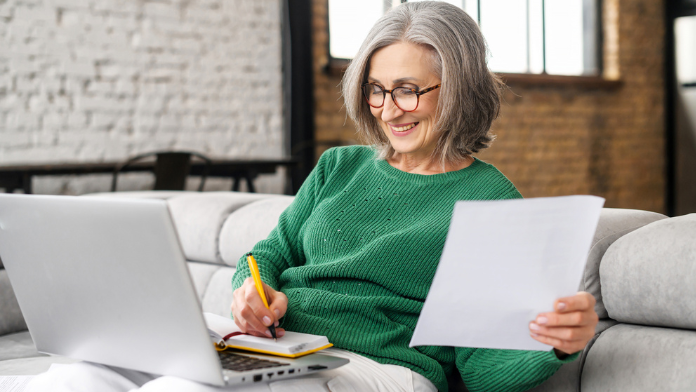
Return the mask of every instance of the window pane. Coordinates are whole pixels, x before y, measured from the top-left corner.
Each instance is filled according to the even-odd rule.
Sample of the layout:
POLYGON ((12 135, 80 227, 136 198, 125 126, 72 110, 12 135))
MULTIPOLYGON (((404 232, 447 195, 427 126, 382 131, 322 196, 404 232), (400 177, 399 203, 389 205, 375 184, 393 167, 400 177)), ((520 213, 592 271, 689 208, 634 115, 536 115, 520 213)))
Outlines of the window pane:
POLYGON ((692 83, 696 83, 696 16, 690 16, 688 17, 680 17, 675 20, 675 38, 677 79, 680 84, 692 83))
MULTIPOLYGON (((442 0, 464 9, 476 21, 480 15, 480 26, 488 45, 488 65, 494 72, 527 73, 541 73, 545 70, 549 74, 581 75, 585 73, 595 73, 598 67, 595 56, 595 14, 583 16, 583 12, 594 12, 597 1, 585 0, 442 0), (545 39, 542 3, 545 4, 545 39)), ((330 53, 333 58, 352 58, 372 26, 380 16, 390 8, 400 5, 402 0, 329 0, 330 53)), ((408 0, 414 2, 425 0, 408 0)))
POLYGON ((478 0, 462 0, 464 5, 463 8, 474 20, 478 22, 478 0))
POLYGON ((550 74, 573 75, 581 75, 583 71, 583 9, 582 0, 546 0, 546 71, 550 74))
MULTIPOLYGON (((462 8, 464 0, 438 0, 444 2, 454 5, 455 5, 461 8, 462 8)), ((413 2, 428 1, 432 1, 430 0, 410 0, 407 2, 413 2)))
POLYGON ((542 10, 542 0, 529 0, 529 23, 530 27, 529 32, 529 72, 538 74, 543 72, 544 68, 543 59, 543 33, 542 10))
POLYGON ((360 46, 371 28, 378 19, 382 16, 384 3, 377 0, 329 0, 329 11, 330 55, 335 58, 344 58, 351 59, 357 52, 360 46))
POLYGON ((488 63, 492 71, 501 72, 522 73, 527 71, 527 40, 526 17, 526 2, 518 0, 486 0, 480 2, 481 10, 481 29, 489 47, 490 57, 488 63))
MULTIPOLYGON (((478 21, 478 0, 439 0, 459 7, 469 14, 475 21, 478 21)), ((407 0, 410 2, 431 1, 433 0, 407 0)), ((396 0, 400 5, 400 0, 396 0)))

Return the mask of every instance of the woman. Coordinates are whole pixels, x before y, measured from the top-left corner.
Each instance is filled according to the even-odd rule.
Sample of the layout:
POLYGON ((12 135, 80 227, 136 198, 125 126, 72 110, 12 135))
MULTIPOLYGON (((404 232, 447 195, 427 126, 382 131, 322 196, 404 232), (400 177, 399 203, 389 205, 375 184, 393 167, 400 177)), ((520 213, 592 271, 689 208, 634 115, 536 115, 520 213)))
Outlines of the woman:
MULTIPOLYGON (((556 301, 553 312, 542 313, 528 326, 530 335, 553 348, 546 352, 440 347, 408 347, 441 254, 454 204, 458 200, 487 200, 521 198, 519 192, 496 168, 471 156, 491 143, 489 128, 499 109, 501 82, 486 69, 484 41, 475 23, 461 10, 444 2, 404 3, 380 19, 369 34, 342 81, 347 111, 373 148, 357 146, 328 150, 321 158, 270 236, 253 248, 271 307, 266 310, 255 288, 245 259, 240 260, 232 283, 235 290, 232 311, 235 322, 246 333, 271 337, 267 327, 275 323, 279 337, 285 329, 328 336, 338 349, 324 350, 327 354, 351 358, 350 364, 306 378, 280 381, 277 386, 254 383, 243 391, 312 390, 447 391, 446 375, 458 369, 469 391, 523 391, 543 382, 564 363, 575 359, 594 333, 597 317, 593 309, 594 299, 586 292, 556 301)), ((214 391, 219 389, 170 376, 152 380, 144 375, 130 375, 98 365, 79 363, 35 378, 28 390, 73 391, 73 380, 89 380, 91 390, 110 391, 167 391, 214 391)))
POLYGON ((457 368, 469 390, 526 390, 547 380, 563 363, 574 360, 592 336, 597 322, 593 297, 585 292, 555 301, 553 312, 543 313, 528 325, 530 336, 554 348, 544 352, 441 347, 408 347, 442 250, 455 200, 521 199, 519 192, 496 168, 471 156, 491 144, 490 125, 499 112, 501 82, 487 69, 485 43, 475 22, 461 9, 443 2, 405 3, 385 15, 375 24, 346 72, 342 85, 347 111, 372 147, 356 146, 333 149, 325 152, 270 236, 253 248, 270 303, 270 311, 263 306, 248 272, 247 260, 241 259, 232 283, 235 290, 231 314, 242 330, 258 336, 269 336, 268 326, 275 324, 280 337, 287 330, 327 335, 337 348, 356 353, 382 364, 405 367, 430 381, 423 388, 447 390, 446 375, 457 368))

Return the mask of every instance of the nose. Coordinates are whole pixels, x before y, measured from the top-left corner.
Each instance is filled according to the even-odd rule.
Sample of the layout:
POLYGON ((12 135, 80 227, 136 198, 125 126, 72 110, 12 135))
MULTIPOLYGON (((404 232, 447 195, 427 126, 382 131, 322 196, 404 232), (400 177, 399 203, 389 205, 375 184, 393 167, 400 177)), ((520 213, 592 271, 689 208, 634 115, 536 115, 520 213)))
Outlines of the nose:
POLYGON ((404 114, 404 112, 396 106, 390 94, 386 94, 384 104, 382 108, 381 119, 385 122, 390 122, 404 114))

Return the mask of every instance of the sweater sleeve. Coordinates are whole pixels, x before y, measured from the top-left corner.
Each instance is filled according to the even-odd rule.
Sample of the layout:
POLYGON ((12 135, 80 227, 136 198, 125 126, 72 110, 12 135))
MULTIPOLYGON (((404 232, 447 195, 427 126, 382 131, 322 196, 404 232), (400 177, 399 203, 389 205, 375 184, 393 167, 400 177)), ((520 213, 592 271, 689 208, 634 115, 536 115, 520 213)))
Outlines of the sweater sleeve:
POLYGON ((472 392, 481 391, 504 391, 508 392, 525 391, 542 383, 552 376, 563 364, 571 362, 579 357, 579 352, 569 356, 562 360, 557 358, 553 350, 547 351, 533 351, 469 348, 455 348, 457 367, 468 390, 472 392))
MULTIPOLYGON (((326 174, 332 165, 333 159, 333 150, 327 150, 320 158, 317 164, 300 188, 294 200, 280 216, 278 223, 266 239, 259 242, 250 250, 257 262, 262 281, 278 291, 278 279, 282 272, 289 268, 303 265, 306 261, 302 247, 301 229, 304 223, 310 216, 317 202, 326 178, 326 174)), ((234 291, 241 286, 246 278, 251 276, 246 258, 244 255, 237 263, 236 271, 232 279, 232 287, 234 291)))

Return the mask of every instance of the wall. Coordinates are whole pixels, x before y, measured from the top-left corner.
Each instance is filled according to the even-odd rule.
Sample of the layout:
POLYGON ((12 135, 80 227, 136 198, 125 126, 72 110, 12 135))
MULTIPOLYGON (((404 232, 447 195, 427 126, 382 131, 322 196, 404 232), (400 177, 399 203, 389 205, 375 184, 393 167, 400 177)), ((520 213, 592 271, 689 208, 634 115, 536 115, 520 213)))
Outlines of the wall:
MULTIPOLYGON (((605 0, 603 5, 604 29, 604 78, 621 81, 620 86, 510 84, 499 119, 493 123, 493 131, 498 137, 493 147, 479 154, 480 158, 494 164, 513 181, 525 197, 553 196, 575 194, 595 194, 606 198, 606 207, 632 208, 664 212, 665 192, 663 41, 664 31, 663 0, 605 0)), ((314 0, 314 44, 315 62, 316 136, 318 141, 335 139, 356 140, 353 124, 345 116, 337 86, 341 78, 324 72, 328 59, 326 26, 327 0, 314 0)))
MULTIPOLYGON (((195 150, 213 157, 244 158, 271 158, 284 156, 280 19, 280 0, 0 0, 0 165, 28 163, 55 163, 71 161, 119 161, 137 153, 161 149, 195 150)), ((35 192, 73 194, 109 190, 110 176, 39 178, 34 181, 35 192)), ((119 188, 125 190, 151 187, 152 175, 126 175, 131 181, 119 181, 119 188)), ((257 180, 259 191, 280 193, 283 189, 282 175, 257 180)), ((229 189, 232 180, 210 180, 205 190, 229 189)), ((196 188, 195 181, 189 181, 189 188, 196 188)))

